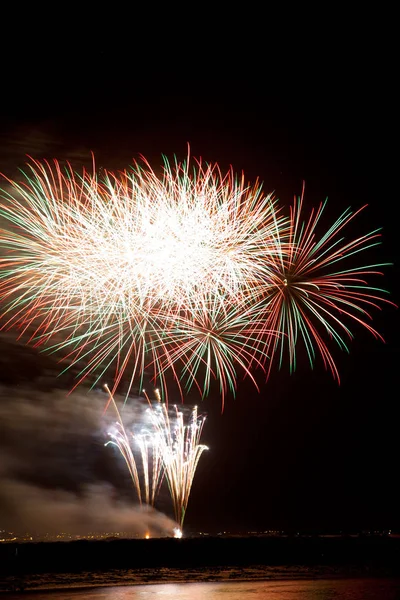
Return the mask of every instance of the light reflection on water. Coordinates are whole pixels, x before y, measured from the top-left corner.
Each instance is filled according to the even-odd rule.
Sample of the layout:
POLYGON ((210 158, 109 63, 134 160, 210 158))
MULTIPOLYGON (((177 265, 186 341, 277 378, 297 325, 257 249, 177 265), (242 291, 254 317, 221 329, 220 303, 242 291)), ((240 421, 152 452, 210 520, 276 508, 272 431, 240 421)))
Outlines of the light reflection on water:
MULTIPOLYGON (((400 580, 386 579, 370 579, 356 580, 347 580, 287 581, 261 582, 247 582, 189 583, 107 587, 82 590, 58 591, 43 593, 39 592, 28 595, 34 600, 81 600, 85 599, 92 600, 400 600, 400 580)), ((11 597, 15 600, 23 600, 27 596, 18 594, 11 597)))

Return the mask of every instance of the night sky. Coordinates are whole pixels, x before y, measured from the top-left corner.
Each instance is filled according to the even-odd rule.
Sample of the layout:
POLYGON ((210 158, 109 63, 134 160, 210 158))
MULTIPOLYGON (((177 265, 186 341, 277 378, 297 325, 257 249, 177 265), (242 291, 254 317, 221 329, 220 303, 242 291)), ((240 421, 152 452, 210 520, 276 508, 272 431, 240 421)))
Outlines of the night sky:
MULTIPOLYGON (((161 154, 185 159, 189 142, 192 155, 245 174, 250 182, 259 177, 267 190, 273 192, 287 207, 305 184, 305 207, 316 206, 327 197, 326 222, 332 222, 348 207, 369 206, 348 229, 353 238, 382 225, 384 242, 372 254, 371 262, 398 262, 398 184, 395 157, 397 123, 390 41, 382 34, 377 42, 368 45, 364 34, 353 37, 348 31, 336 38, 332 33, 297 53, 295 44, 283 53, 272 42, 245 54, 237 46, 234 53, 192 58, 184 46, 176 61, 172 54, 149 63, 144 54, 97 39, 79 40, 68 51, 59 40, 25 47, 31 58, 20 69, 17 54, 10 48, 3 78, 6 83, 0 102, 0 171, 10 176, 26 162, 24 157, 70 159, 74 165, 90 164, 92 150, 99 168, 122 169, 142 153, 155 167, 161 164, 161 154)), ((290 377, 288 367, 276 368, 267 384, 259 372, 260 394, 249 383, 239 381, 236 398, 228 397, 223 414, 217 389, 200 406, 208 415, 202 440, 211 448, 200 460, 184 525, 189 531, 309 530, 318 531, 399 530, 398 461, 398 424, 399 310, 388 306, 374 313, 374 324, 387 341, 384 345, 360 328, 351 326, 355 336, 349 356, 331 345, 343 381, 339 387, 317 358, 314 371, 300 358, 298 371, 290 377)), ((5 419, 5 408, 0 412, 8 443, 0 445, 0 476, 15 454, 18 458, 18 477, 47 490, 58 487, 76 492, 81 476, 82 484, 108 477, 111 485, 127 498, 126 473, 115 455, 112 463, 101 448, 101 437, 87 432, 90 451, 81 455, 88 463, 84 469, 69 445, 78 444, 72 435, 56 446, 63 457, 63 474, 45 477, 36 466, 29 475, 26 435, 30 437, 27 406, 31 400, 24 397, 24 406, 14 414, 23 420, 26 433, 12 437, 12 419, 5 419), (119 476, 109 475, 113 468, 119 468, 119 476), (64 474, 75 469, 73 478, 64 474)), ((43 384, 42 362, 44 358, 13 345, 12 338, 1 337, 0 377, 3 396, 23 395, 26 383, 32 384, 34 409, 41 391, 59 385, 49 375, 43 384), (34 384, 40 370, 41 381, 34 384)), ((383 285, 399 303, 397 264, 386 268, 383 285)), ((74 395, 65 399, 73 415, 74 395)), ((53 363, 46 372, 57 372, 53 363)), ((8 503, 0 496, 0 508, 8 503)))

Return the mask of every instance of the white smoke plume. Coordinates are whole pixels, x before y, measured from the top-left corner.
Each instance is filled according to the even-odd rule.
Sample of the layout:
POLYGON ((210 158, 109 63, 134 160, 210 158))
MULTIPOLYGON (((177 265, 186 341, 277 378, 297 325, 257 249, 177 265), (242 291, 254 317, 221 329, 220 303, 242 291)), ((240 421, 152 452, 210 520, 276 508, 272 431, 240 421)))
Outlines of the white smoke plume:
MULTIPOLYGON (((104 414, 108 396, 102 391, 89 392, 85 390, 69 395, 67 389, 45 389, 33 378, 30 388, 21 376, 22 384, 14 383, 0 386, 0 529, 41 536, 47 534, 54 537, 59 533, 65 532, 83 536, 90 533, 120 532, 132 536, 143 536, 146 532, 153 536, 172 536, 177 523, 157 510, 140 506, 124 462, 117 449, 103 444, 108 440, 107 433, 116 417, 112 407, 104 414)), ((140 423, 145 407, 141 399, 135 398, 124 410, 127 423, 140 423)), ((19 367, 23 372, 24 362, 20 357, 19 367)), ((52 381, 49 372, 46 381, 52 381)), ((19 346, 14 347, 17 356, 19 346)), ((4 361, 0 361, 0 367, 4 367, 4 361)))

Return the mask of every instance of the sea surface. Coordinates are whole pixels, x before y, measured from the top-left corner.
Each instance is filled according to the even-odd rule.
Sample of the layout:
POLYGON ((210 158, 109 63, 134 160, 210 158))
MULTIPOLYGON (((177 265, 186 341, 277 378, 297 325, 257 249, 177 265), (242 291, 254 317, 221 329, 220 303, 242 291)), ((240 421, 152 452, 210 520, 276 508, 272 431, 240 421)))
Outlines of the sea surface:
POLYGON ((0 583, 0 597, 22 600, 28 597, 34 600, 128 600, 298 600, 400 600, 400 578, 383 570, 371 570, 357 567, 329 566, 270 566, 256 565, 248 568, 228 567, 222 568, 173 569, 167 568, 133 570, 122 569, 106 571, 71 573, 47 573, 8 577, 0 583), (22 584, 23 592, 17 591, 22 584))
POLYGON ((151 585, 119 586, 114 586, 95 588, 29 592, 20 594, 12 594, 8 597, 20 600, 29 597, 35 600, 81 600, 86 599, 93 600, 272 600, 400 600, 400 580, 368 578, 364 579, 265 581, 172 583, 151 585))

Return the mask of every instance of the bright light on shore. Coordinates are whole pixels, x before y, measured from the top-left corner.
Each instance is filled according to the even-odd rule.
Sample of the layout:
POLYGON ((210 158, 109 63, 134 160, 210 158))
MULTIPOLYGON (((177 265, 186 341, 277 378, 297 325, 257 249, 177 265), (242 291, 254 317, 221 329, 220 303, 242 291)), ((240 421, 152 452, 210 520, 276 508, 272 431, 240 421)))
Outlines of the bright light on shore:
POLYGON ((182 539, 182 534, 183 536, 181 529, 177 528, 175 528, 174 531, 174 538, 180 539, 181 537, 182 539))

